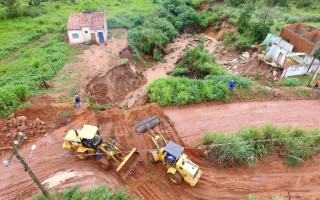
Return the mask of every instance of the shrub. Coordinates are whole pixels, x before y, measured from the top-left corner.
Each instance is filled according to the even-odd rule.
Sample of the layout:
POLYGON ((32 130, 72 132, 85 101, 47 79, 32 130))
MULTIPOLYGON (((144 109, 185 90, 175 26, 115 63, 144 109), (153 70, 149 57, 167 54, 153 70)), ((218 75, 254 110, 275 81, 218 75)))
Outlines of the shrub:
MULTIPOLYGON (((51 197, 54 199, 61 200, 72 199, 84 199, 82 200, 89 199, 100 199, 117 200, 134 199, 134 198, 127 194, 127 188, 121 188, 119 189, 114 193, 105 185, 94 188, 92 188, 85 192, 80 190, 80 185, 77 185, 72 187, 64 189, 63 191, 59 193, 54 190, 50 192, 51 197)), ((42 194, 37 194, 32 197, 32 200, 46 200, 45 196, 42 194)))
POLYGON ((289 166, 295 166, 314 156, 318 152, 320 151, 320 132, 318 129, 307 131, 300 128, 291 129, 290 127, 282 129, 271 124, 269 124, 259 128, 244 129, 239 131, 239 133, 224 134, 222 133, 214 133, 206 132, 203 137, 203 144, 210 144, 209 158, 213 161, 218 161, 220 166, 234 166, 247 164, 252 166, 257 160, 257 158, 276 153, 283 156, 286 162, 289 166))
POLYGON ((279 85, 284 86, 293 87, 300 86, 301 84, 299 79, 297 78, 286 78, 282 80, 279 82, 279 85))
POLYGON ((153 59, 160 62, 163 62, 163 56, 159 50, 157 49, 156 48, 153 52, 153 59))
POLYGON ((130 46, 134 51, 135 57, 138 58, 138 50, 148 54, 152 54, 154 58, 159 61, 162 61, 162 56, 161 51, 167 43, 171 41, 178 36, 178 34, 174 27, 171 23, 164 19, 158 18, 154 18, 146 20, 142 24, 131 30, 128 34, 127 38, 130 46))
POLYGON ((201 12, 199 15, 199 24, 202 28, 206 28, 214 21, 218 18, 218 14, 217 13, 205 12, 201 12))
POLYGON ((226 101, 229 99, 230 91, 227 83, 219 82, 214 82, 210 80, 201 80, 184 78, 174 77, 167 78, 161 78, 156 80, 147 87, 148 95, 151 102, 157 102, 160 106, 175 105, 181 105, 193 103, 199 103, 203 101, 210 101, 214 100, 219 101, 226 101))
POLYGON ((188 10, 178 15, 176 19, 175 26, 176 27, 180 30, 182 30, 187 27, 194 27, 194 28, 198 25, 199 21, 198 15, 196 11, 194 9, 190 8, 188 10))

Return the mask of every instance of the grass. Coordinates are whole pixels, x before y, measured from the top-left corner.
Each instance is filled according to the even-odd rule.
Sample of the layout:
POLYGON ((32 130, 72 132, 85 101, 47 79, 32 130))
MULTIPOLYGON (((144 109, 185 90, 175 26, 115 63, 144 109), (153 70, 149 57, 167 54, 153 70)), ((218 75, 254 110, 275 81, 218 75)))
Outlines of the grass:
MULTIPOLYGON (((106 13, 109 28, 116 27, 133 27, 135 19, 140 13, 149 13, 154 6, 151 0, 129 0, 123 1, 113 0, 109 1, 95 0, 80 0, 73 3, 70 1, 47 1, 42 3, 37 7, 29 7, 25 1, 18 5, 18 17, 12 19, 7 13, 4 8, 0 7, 0 97, 0 117, 6 117, 22 104, 28 97, 45 92, 38 86, 42 77, 48 81, 64 66, 66 62, 74 63, 80 60, 74 55, 84 50, 80 47, 78 48, 70 47, 64 42, 67 22, 69 14, 83 10, 102 11, 106 13)), ((60 80, 66 84, 71 82, 78 77, 71 77, 65 74, 60 80)), ((74 85, 67 92, 71 94, 79 92, 79 86, 74 85)), ((57 88, 53 90, 58 92, 65 89, 59 87, 60 82, 58 81, 57 88)), ((116 37, 124 37, 120 33, 116 37)))
POLYGON ((142 13, 148 13, 152 10, 154 6, 151 0, 126 0, 122 1, 114 0, 105 1, 101 0, 80 0, 73 4, 69 1, 48 1, 36 8, 30 7, 25 3, 20 4, 20 9, 27 9, 34 14, 26 17, 21 17, 6 19, 4 9, 0 9, 1 14, 0 17, 5 19, 0 20, 0 60, 4 59, 15 51, 35 40, 40 38, 46 34, 51 33, 56 30, 65 30, 69 14, 83 10, 101 11, 106 13, 106 16, 108 24, 108 28, 113 28, 117 27, 122 28, 130 28, 134 26, 135 17, 142 13))
MULTIPOLYGON (((137 199, 128 194, 128 188, 121 188, 119 189, 114 193, 105 185, 89 189, 89 190, 85 192, 80 190, 80 185, 77 185, 72 187, 64 189, 62 192, 58 192, 55 190, 51 191, 50 194, 51 197, 56 200, 77 200, 97 199, 119 200, 128 200, 126 199, 132 200, 137 199)), ((33 196, 31 200, 46 200, 45 196, 41 193, 38 194, 33 196)))
POLYGON ((282 128, 269 124, 259 128, 241 129, 236 133, 227 134, 215 132, 216 133, 208 132, 203 135, 203 144, 210 144, 209 153, 209 157, 212 162, 216 162, 223 167, 232 167, 242 165, 246 165, 253 166, 261 158, 268 155, 277 154, 284 158, 286 163, 290 166, 295 166, 304 162, 304 160, 311 158, 320 151, 320 129, 306 130, 299 128, 290 128, 292 127, 282 128), (225 145, 216 145, 218 144, 227 144, 225 145))
POLYGON ((229 101, 232 93, 229 87, 229 82, 234 79, 235 83, 235 87, 241 89, 251 87, 255 83, 247 79, 235 75, 229 74, 223 66, 216 64, 214 57, 205 50, 202 44, 192 49, 189 49, 185 54, 182 61, 175 68, 172 73, 172 75, 176 75, 168 78, 161 78, 156 80, 147 87, 149 99, 152 102, 157 102, 160 106, 175 105, 180 105, 212 101, 229 101))

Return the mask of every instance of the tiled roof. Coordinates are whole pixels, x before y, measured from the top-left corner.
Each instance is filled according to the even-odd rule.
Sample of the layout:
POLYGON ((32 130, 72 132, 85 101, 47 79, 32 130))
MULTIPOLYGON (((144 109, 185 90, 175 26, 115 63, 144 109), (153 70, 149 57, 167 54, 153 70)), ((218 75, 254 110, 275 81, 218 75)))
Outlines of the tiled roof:
POLYGON ((70 14, 67 26, 67 30, 80 30, 82 26, 83 27, 90 27, 90 29, 95 30, 104 29, 105 21, 105 13, 101 12, 93 12, 91 13, 74 13, 70 14))

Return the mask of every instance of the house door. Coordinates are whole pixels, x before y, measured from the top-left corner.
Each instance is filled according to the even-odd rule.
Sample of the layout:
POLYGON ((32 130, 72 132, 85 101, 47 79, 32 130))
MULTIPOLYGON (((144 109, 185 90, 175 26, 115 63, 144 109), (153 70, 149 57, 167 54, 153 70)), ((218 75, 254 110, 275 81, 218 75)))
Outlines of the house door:
POLYGON ((91 33, 91 38, 93 42, 93 43, 97 43, 96 37, 95 33, 91 33))
POLYGON ((100 43, 104 42, 103 32, 99 32, 98 35, 99 33, 99 41, 100 43))

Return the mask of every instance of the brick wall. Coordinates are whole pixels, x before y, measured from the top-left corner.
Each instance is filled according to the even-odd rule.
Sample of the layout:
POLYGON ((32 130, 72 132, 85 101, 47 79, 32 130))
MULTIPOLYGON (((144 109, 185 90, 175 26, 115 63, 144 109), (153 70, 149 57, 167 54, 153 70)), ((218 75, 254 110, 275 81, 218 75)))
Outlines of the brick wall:
POLYGON ((313 44, 312 42, 307 40, 307 39, 302 38, 300 35, 290 31, 285 28, 284 27, 280 35, 284 40, 288 41, 289 38, 289 43, 294 45, 294 47, 293 51, 298 52, 302 52, 309 53, 311 52, 313 48, 313 44))

